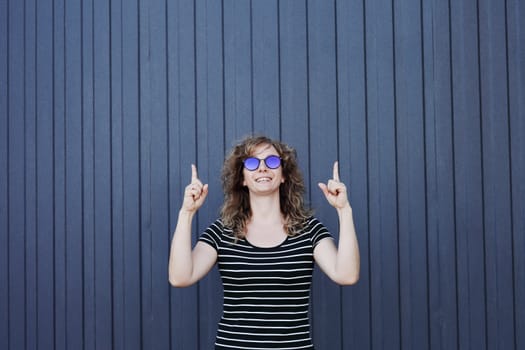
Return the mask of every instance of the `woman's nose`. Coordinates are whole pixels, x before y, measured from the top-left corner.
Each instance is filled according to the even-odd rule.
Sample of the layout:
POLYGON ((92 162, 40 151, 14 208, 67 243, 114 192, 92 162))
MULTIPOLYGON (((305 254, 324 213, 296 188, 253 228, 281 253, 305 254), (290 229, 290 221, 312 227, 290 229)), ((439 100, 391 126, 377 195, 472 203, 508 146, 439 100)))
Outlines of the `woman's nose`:
POLYGON ((258 169, 260 171, 267 171, 268 169, 264 160, 260 160, 260 163, 258 169))

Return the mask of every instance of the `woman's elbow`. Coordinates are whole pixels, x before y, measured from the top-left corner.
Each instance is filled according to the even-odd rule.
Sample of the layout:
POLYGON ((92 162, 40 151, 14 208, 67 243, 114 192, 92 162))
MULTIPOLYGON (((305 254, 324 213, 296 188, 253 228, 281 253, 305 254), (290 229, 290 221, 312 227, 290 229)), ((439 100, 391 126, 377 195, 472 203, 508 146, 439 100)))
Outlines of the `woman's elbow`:
POLYGON ((348 275, 343 277, 338 278, 335 282, 340 285, 343 286, 347 286, 356 284, 359 280, 359 273, 355 273, 357 274, 348 275))
POLYGON ((173 277, 170 273, 169 278, 169 282, 172 287, 176 287, 181 288, 190 286, 193 284, 190 280, 177 278, 174 275, 173 277))

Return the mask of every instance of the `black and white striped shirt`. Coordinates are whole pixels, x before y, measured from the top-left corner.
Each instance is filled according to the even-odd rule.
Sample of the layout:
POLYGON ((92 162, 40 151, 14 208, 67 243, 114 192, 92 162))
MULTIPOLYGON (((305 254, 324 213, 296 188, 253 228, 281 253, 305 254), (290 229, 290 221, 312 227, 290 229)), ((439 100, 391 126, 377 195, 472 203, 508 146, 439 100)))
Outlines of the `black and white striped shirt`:
POLYGON ((320 240, 332 236, 318 219, 311 217, 303 232, 293 237, 289 237, 277 247, 265 248, 253 246, 246 239, 235 240, 231 229, 224 227, 221 220, 216 221, 204 231, 199 240, 209 244, 218 251, 218 265, 224 289, 224 299, 223 314, 218 326, 215 349, 313 349, 308 315, 310 288, 314 264, 313 250, 320 240))

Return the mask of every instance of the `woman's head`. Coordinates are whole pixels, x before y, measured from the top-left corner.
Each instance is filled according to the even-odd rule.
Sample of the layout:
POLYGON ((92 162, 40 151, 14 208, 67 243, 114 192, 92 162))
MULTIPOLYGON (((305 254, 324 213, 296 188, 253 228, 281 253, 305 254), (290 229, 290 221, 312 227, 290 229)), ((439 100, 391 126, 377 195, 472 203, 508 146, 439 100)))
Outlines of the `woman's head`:
MULTIPOLYGON (((256 151, 267 156, 276 152, 281 161, 279 171, 272 169, 280 178, 279 194, 281 211, 286 221, 285 227, 287 232, 292 235, 301 228, 304 221, 312 213, 304 207, 304 181, 298 166, 296 152, 293 148, 284 143, 262 136, 251 136, 244 139, 232 148, 224 163, 222 174, 222 181, 225 198, 221 213, 224 224, 232 228, 238 237, 242 237, 245 233, 246 224, 251 217, 251 211, 249 197, 249 190, 246 184, 244 162, 247 158, 254 156, 256 151)), ((276 166, 271 162, 269 166, 276 166)))

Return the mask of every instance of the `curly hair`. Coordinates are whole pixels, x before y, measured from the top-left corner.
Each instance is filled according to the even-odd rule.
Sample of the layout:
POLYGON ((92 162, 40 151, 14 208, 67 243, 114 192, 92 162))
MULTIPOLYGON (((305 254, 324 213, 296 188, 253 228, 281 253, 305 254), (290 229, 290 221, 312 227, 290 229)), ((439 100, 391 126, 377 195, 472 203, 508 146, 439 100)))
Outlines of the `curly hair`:
POLYGON ((277 151, 282 161, 282 173, 286 181, 280 185, 279 193, 281 211, 285 219, 284 229, 289 236, 294 236, 303 228, 307 219, 311 216, 312 212, 304 203, 305 184, 298 166, 296 150, 284 143, 269 138, 265 136, 248 136, 232 148, 231 152, 226 158, 223 166, 221 178, 225 197, 221 212, 221 218, 225 226, 232 229, 237 240, 245 237, 247 224, 252 215, 248 190, 243 184, 243 161, 252 154, 257 146, 265 144, 273 146, 277 151))

